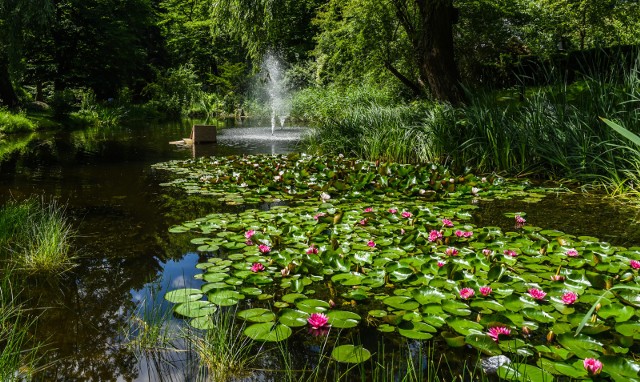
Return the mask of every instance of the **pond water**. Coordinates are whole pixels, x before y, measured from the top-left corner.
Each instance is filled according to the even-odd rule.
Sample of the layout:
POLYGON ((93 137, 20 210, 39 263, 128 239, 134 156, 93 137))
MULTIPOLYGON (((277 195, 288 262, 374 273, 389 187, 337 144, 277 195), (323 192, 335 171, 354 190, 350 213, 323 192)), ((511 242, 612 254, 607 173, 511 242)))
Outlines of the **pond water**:
MULTIPOLYGON (((61 278, 28 280, 31 286, 25 293, 33 307, 48 307, 38 318, 37 337, 47 343, 46 361, 50 365, 41 376, 41 380, 189 380, 184 374, 171 379, 152 370, 147 360, 140 361, 132 351, 122 346, 122 329, 140 301, 161 297, 164 290, 199 285, 193 276, 201 272, 194 266, 201 259, 188 235, 171 235, 167 231, 170 226, 215 212, 231 212, 217 200, 203 196, 187 196, 181 191, 158 186, 171 174, 151 169, 152 164, 174 159, 185 159, 197 156, 245 154, 276 154, 296 151, 301 128, 292 128, 270 137, 270 127, 223 131, 217 144, 199 146, 195 149, 179 147, 168 143, 189 136, 190 123, 146 126, 103 128, 42 134, 25 138, 24 149, 0 157, 0 203, 12 198, 19 200, 34 196, 62 201, 79 232, 76 244, 79 266, 61 278)), ((513 220, 505 217, 506 212, 526 211, 528 224, 559 230, 576 235, 592 235, 616 245, 629 246, 640 244, 636 210, 597 195, 576 193, 548 195, 542 202, 531 204, 519 200, 480 202, 474 214, 474 224, 481 226, 499 226, 506 230, 513 229, 513 220)), ((301 341, 294 341, 289 350, 300 355, 296 363, 304 365, 318 349, 301 341)), ((360 334, 363 341, 371 341, 373 329, 363 327, 360 334)), ((264 375, 257 379, 270 380, 264 375)))

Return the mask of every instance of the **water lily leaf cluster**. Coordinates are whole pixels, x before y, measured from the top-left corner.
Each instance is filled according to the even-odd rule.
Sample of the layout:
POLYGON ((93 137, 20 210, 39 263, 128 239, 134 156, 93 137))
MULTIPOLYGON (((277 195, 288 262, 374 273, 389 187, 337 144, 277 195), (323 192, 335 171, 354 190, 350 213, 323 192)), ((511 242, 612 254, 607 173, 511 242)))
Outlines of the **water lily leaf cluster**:
MULTIPOLYGON (((251 209, 238 213, 215 213, 172 228, 174 232, 192 232, 198 250, 211 256, 199 266, 204 284, 200 289, 176 290, 167 295, 179 315, 193 319, 192 326, 202 326, 202 317, 217 308, 252 300, 251 308, 238 314, 249 323, 244 334, 259 341, 281 341, 298 331, 311 331, 308 322, 311 315, 326 315, 329 330, 349 330, 360 325, 374 325, 383 335, 422 340, 435 340, 452 347, 470 346, 487 355, 505 354, 520 361, 503 367, 498 374, 517 380, 538 380, 535 376, 585 379, 591 376, 580 363, 587 358, 599 358, 604 364, 601 375, 617 381, 640 379, 634 356, 640 333, 638 322, 640 300, 636 291, 618 287, 639 287, 640 249, 616 247, 590 236, 577 236, 520 223, 508 233, 497 227, 478 227, 473 222, 473 205, 468 204, 469 192, 462 193, 467 197, 430 203, 422 199, 362 193, 360 198, 346 191, 348 196, 323 201, 313 198, 264 210, 251 209), (587 311, 597 300, 599 305, 579 334, 575 334, 587 311), (617 285, 600 300, 602 293, 617 285)), ((349 362, 370 357, 364 348, 355 347, 336 350, 333 358, 349 362)), ((525 218, 525 211, 508 214, 504 219, 525 218)), ((508 190, 519 194, 532 191, 508 190)))
MULTIPOLYGON (((434 164, 412 165, 373 162, 339 157, 331 158, 302 154, 268 156, 264 155, 199 158, 191 160, 173 161, 156 164, 153 168, 165 170, 178 174, 180 178, 161 185, 180 187, 187 192, 215 196, 227 204, 270 202, 282 200, 300 200, 317 199, 324 195, 358 199, 371 195, 384 195, 400 197, 416 197, 431 199, 449 192, 470 192, 471 188, 482 182, 472 174, 457 176, 453 174, 445 167, 434 164)), ((494 177, 488 180, 498 179, 494 177)), ((486 178, 484 183, 488 185, 486 178)))

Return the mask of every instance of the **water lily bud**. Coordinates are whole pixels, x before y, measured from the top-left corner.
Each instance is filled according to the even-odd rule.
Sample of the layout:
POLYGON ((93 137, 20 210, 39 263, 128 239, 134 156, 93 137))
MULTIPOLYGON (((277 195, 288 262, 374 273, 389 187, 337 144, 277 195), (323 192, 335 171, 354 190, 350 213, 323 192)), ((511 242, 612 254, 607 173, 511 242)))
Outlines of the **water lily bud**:
POLYGON ((595 312, 598 312, 601 307, 602 307, 601 303, 598 303, 595 308, 595 312))
POLYGON ((526 337, 530 336, 531 332, 531 331, 528 326, 523 326, 522 331, 523 335, 528 336, 526 337))
POLYGON ((553 331, 549 331, 546 337, 546 338, 549 343, 554 341, 555 337, 555 333, 553 331))

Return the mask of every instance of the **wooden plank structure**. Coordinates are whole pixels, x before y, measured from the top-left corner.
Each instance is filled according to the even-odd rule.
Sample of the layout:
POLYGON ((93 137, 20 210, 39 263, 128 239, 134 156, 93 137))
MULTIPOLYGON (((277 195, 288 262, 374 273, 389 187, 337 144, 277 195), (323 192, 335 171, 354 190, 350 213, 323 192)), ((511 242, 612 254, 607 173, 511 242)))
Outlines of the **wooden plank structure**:
POLYGON ((191 134, 190 138, 193 144, 208 143, 213 143, 217 142, 216 125, 193 125, 191 134))

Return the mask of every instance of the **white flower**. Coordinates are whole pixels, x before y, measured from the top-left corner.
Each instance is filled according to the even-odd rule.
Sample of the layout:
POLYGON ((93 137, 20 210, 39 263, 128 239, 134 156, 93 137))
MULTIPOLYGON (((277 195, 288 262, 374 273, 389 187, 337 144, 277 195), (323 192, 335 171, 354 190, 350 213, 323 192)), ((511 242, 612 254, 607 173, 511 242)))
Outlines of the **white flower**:
POLYGON ((471 192, 473 195, 477 195, 480 190, 480 189, 476 187, 472 187, 471 192))
POLYGON ((242 183, 241 183, 240 187, 247 187, 248 185, 248 184, 244 182, 242 183))
POLYGON ((420 195, 424 195, 426 192, 426 190, 422 189, 420 189, 419 192, 420 195))
POLYGON ((486 183, 487 182, 487 178, 486 177, 482 177, 481 180, 482 183, 486 183))
POLYGON ((331 198, 330 195, 324 192, 323 191, 320 195, 320 199, 324 202, 328 201, 331 198))

